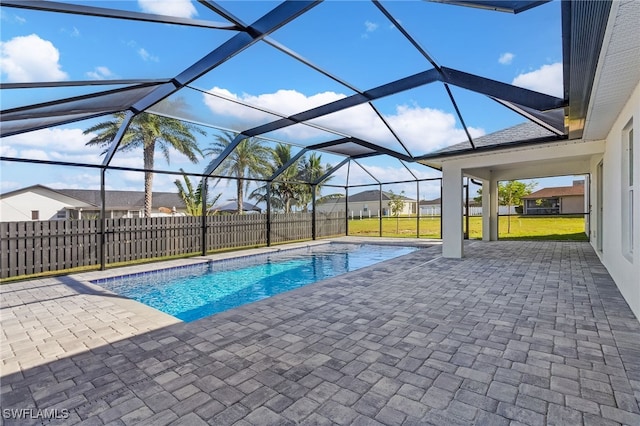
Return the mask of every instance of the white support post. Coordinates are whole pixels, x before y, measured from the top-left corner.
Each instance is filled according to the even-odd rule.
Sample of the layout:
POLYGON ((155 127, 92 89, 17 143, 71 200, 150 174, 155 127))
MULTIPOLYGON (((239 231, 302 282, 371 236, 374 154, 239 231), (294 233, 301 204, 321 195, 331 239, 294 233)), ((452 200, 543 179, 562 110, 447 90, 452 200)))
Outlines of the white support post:
POLYGON ((463 258, 463 228, 462 224, 463 214, 463 205, 462 201, 463 183, 462 169, 458 166, 450 166, 444 165, 442 172, 443 181, 442 202, 442 231, 443 247, 442 252, 444 258, 463 258))
POLYGON ((499 204, 498 187, 498 180, 492 177, 490 181, 490 208, 491 212, 490 221, 490 241, 497 241, 498 239, 499 204))
POLYGON ((495 214, 491 208, 491 202, 493 195, 491 189, 491 182, 486 180, 482 180, 482 237, 483 241, 491 241, 491 220, 494 214, 495 214))

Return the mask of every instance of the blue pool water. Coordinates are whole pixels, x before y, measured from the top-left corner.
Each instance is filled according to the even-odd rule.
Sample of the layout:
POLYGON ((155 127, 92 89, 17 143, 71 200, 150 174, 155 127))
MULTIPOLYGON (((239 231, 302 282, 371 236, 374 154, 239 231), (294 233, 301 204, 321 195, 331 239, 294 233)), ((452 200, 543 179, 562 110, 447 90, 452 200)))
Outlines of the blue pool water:
POLYGON ((188 322, 306 285, 412 252, 419 248, 378 245, 333 243, 299 249, 284 250, 279 252, 219 261, 98 280, 93 282, 117 294, 133 299, 188 322))

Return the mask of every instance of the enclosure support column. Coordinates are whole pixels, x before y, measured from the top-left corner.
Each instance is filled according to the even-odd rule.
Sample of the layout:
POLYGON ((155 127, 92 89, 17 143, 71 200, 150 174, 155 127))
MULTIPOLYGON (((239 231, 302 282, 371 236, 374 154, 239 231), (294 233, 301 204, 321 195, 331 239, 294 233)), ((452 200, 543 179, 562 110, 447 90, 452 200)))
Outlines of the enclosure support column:
POLYGON ((316 186, 314 183, 312 186, 311 184, 312 200, 312 240, 316 240, 317 238, 316 211, 316 186))
POLYGON ((271 189, 271 182, 268 182, 266 186, 266 241, 267 247, 271 246, 271 189))
POLYGON ((207 217, 208 207, 207 203, 208 191, 208 178, 203 176, 202 187, 202 202, 201 227, 201 246, 202 256, 205 256, 207 253, 207 217))
POLYGON ((345 187, 345 213, 346 211, 345 220, 345 235, 349 236, 349 210, 348 195, 349 197, 348 191, 348 187, 345 187))
POLYGON ((498 180, 492 177, 490 181, 490 188, 489 192, 490 200, 490 210, 491 214, 490 219, 490 240, 494 241, 498 240, 499 214, 499 209, 498 180))
POLYGON ((441 178, 440 180, 440 235, 440 239, 444 238, 443 237, 443 200, 442 196, 443 192, 443 182, 441 178))
POLYGON ((464 239, 469 239, 470 231, 469 232, 470 217, 469 219, 470 213, 469 191, 470 181, 468 177, 466 180, 466 184, 464 185, 465 191, 465 203, 464 212, 465 224, 464 239))
POLYGON ((100 189, 101 201, 100 229, 100 270, 105 270, 106 268, 106 202, 105 181, 106 169, 102 167, 101 172, 101 185, 100 189))
POLYGON ((417 217, 416 222, 417 227, 416 228, 416 238, 420 238, 420 188, 419 181, 416 181, 417 188, 416 209, 416 213, 417 217))
POLYGON ((493 197, 491 190, 490 181, 482 180, 482 237, 483 241, 491 241, 491 219, 494 213, 491 208, 491 200, 493 197))
POLYGON ((443 180, 442 203, 442 209, 443 247, 442 252, 444 258, 463 258, 463 238, 462 215, 463 209, 462 200, 463 182, 462 169, 458 166, 450 165, 444 165, 442 172, 443 180))
POLYGON ((382 237, 383 233, 383 224, 382 219, 383 221, 383 216, 382 199, 383 201, 382 192, 382 184, 380 184, 379 187, 379 236, 382 237))

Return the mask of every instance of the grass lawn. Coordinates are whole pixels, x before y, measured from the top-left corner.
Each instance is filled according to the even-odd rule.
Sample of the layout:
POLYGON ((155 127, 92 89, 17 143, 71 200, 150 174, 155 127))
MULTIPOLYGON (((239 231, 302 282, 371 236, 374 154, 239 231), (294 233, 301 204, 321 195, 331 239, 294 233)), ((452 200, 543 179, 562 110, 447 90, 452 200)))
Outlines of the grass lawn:
MULTIPOLYGON (((584 216, 510 216, 510 231, 508 233, 509 217, 501 216, 499 220, 499 239, 508 240, 557 240, 588 241, 587 236, 584 231, 585 227, 584 216)), ((382 236, 401 237, 417 237, 417 218, 402 217, 398 218, 382 218, 382 236)), ((379 236, 379 220, 375 218, 349 220, 349 235, 364 236, 379 236)), ((421 238, 440 238, 441 221, 439 217, 421 217, 419 226, 421 238)), ((471 217, 469 221, 470 239, 480 239, 482 235, 482 217, 471 217)))

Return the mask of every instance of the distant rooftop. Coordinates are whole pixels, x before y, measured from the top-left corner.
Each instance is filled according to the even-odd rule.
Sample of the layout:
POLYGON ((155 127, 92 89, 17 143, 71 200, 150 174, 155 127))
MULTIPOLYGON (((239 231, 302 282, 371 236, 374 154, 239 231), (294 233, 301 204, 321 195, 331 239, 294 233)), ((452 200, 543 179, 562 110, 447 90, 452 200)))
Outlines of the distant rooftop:
POLYGON ((549 198, 571 196, 577 196, 584 195, 585 189, 584 180, 575 180, 572 186, 549 187, 541 189, 530 194, 522 198, 529 199, 549 198))

